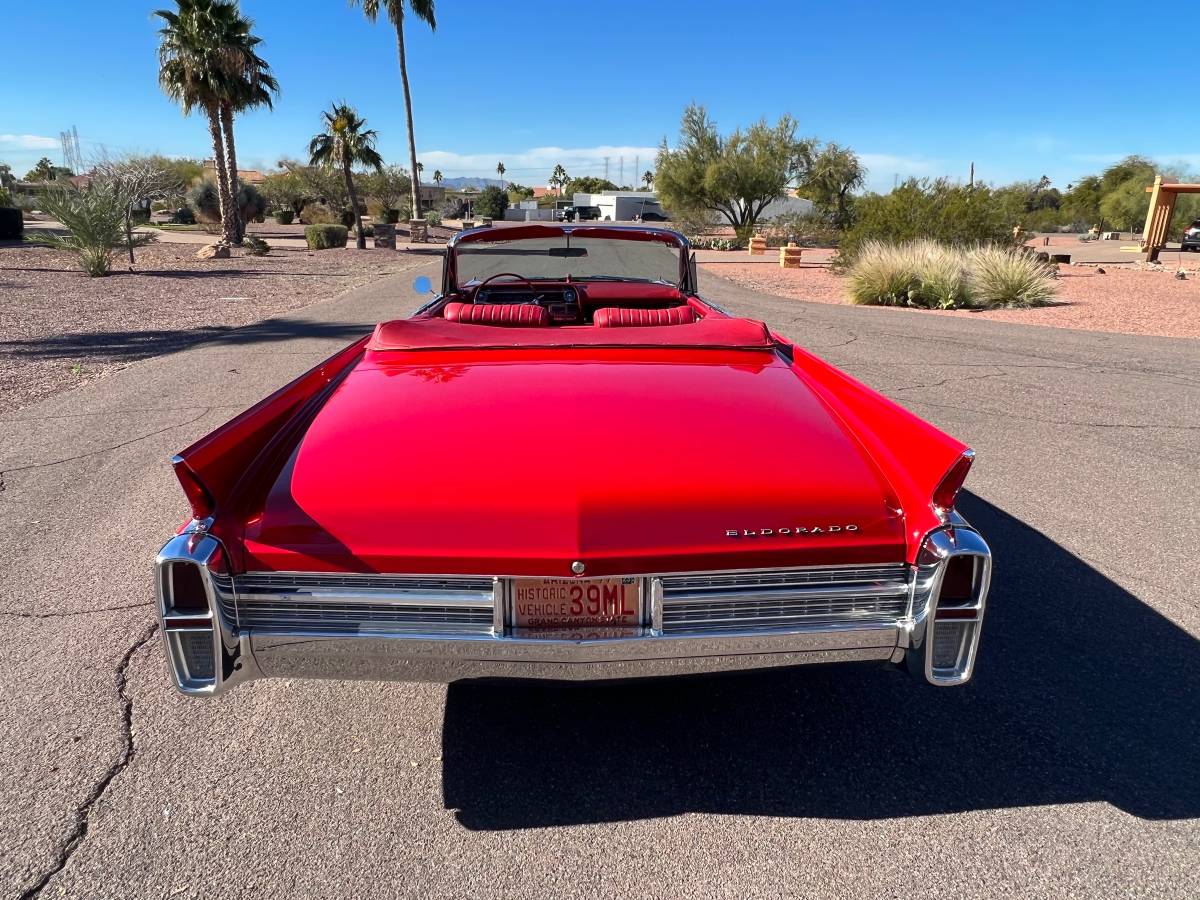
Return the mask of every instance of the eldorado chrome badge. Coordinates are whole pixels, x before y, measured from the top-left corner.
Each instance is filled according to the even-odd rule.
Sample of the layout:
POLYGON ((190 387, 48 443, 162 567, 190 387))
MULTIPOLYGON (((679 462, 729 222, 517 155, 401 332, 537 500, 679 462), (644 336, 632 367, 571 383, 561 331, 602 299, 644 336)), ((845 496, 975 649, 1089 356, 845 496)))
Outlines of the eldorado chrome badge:
POLYGON ((843 524, 822 526, 749 529, 729 529, 725 532, 727 537, 735 538, 752 537, 800 536, 828 534, 843 532, 858 532, 859 526, 855 524, 843 524))

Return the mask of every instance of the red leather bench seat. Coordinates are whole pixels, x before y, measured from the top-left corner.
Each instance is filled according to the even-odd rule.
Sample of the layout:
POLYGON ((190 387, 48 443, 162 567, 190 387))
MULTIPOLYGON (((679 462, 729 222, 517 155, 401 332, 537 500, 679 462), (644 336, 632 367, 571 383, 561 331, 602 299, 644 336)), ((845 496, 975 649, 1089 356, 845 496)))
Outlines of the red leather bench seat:
POLYGON ((595 310, 593 320, 595 325, 602 328, 692 324, 697 320, 697 314, 691 306, 683 305, 657 309, 635 309, 606 307, 595 310))
POLYGON ((444 307, 443 314, 445 320, 452 322, 498 326, 531 327, 543 327, 548 325, 548 314, 543 307, 533 304, 466 304, 458 302, 450 302, 444 307))

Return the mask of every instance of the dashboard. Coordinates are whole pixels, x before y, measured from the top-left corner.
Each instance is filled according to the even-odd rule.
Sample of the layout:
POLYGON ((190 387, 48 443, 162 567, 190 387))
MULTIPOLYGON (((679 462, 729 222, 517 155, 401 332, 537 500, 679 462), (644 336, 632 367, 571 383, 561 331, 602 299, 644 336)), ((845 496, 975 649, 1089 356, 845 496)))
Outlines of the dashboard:
POLYGON ((561 323, 573 323, 582 321, 580 299, 578 290, 570 286, 557 286, 537 287, 532 291, 523 285, 517 288, 507 285, 500 288, 485 287, 477 291, 474 298, 475 304, 534 304, 545 308, 551 321, 561 323))

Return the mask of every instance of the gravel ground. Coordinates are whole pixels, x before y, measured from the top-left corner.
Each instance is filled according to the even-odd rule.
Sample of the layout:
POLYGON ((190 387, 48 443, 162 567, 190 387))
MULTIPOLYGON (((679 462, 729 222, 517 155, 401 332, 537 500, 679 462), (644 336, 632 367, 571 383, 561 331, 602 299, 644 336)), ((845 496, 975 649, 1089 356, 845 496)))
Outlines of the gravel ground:
POLYGON ((232 329, 336 296, 390 274, 428 262, 429 256, 385 251, 330 250, 321 252, 276 250, 266 257, 234 256, 227 260, 197 261, 194 246, 162 244, 139 250, 136 273, 121 269, 104 278, 88 278, 73 268, 69 256, 44 248, 13 246, 0 248, 0 412, 17 409, 133 362, 206 340, 232 336, 232 329))
MULTIPOLYGON (((970 316, 1020 323, 1118 333, 1170 337, 1200 337, 1200 273, 1191 272, 1186 280, 1177 280, 1171 266, 1160 270, 1106 266, 1104 275, 1091 266, 1059 266, 1061 278, 1060 303, 1044 308, 977 311, 945 311, 911 310, 911 315, 970 316)), ((845 279, 824 268, 785 269, 759 263, 732 263, 702 264, 701 268, 748 288, 812 302, 847 304, 845 279)))

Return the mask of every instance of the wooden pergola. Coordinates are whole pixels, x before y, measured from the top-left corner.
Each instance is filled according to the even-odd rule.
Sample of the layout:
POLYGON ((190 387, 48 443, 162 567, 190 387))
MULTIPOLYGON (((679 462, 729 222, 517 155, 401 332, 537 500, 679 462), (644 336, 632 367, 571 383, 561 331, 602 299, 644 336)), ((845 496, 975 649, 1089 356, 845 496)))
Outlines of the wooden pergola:
POLYGON ((1156 176, 1153 185, 1145 189, 1151 195, 1143 235, 1141 250, 1146 261, 1155 261, 1165 245, 1167 232, 1174 210, 1176 199, 1179 194, 1200 193, 1200 184, 1170 183, 1163 183, 1161 176, 1156 176))

